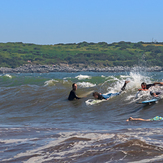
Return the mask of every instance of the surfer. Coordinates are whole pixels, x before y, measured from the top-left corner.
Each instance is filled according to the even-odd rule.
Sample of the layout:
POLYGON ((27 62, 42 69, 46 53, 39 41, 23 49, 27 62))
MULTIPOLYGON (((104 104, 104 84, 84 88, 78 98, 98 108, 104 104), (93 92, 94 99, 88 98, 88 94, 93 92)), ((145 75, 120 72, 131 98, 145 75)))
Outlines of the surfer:
POLYGON ((74 83, 72 85, 72 89, 69 95, 68 100, 73 101, 71 100, 78 99, 82 99, 80 98, 76 95, 77 85, 78 84, 74 83))
POLYGON ((131 117, 126 120, 127 121, 156 121, 163 120, 163 117, 157 116, 151 119, 148 119, 136 118, 131 117))
POLYGON ((96 92, 93 93, 94 98, 99 100, 103 100, 104 99, 108 100, 110 97, 119 95, 122 91, 124 91, 127 84, 128 83, 131 81, 125 81, 125 82, 122 88, 121 87, 121 91, 116 93, 110 93, 106 95, 96 92))
POLYGON ((138 89, 138 91, 148 91, 149 88, 156 85, 157 84, 163 85, 163 82, 156 82, 152 84, 147 84, 145 82, 141 83, 141 85, 142 89, 138 89))
MULTIPOLYGON (((145 82, 141 83, 141 85, 142 89, 138 89, 138 91, 148 91, 149 88, 158 84, 161 86, 163 85, 163 82, 156 82, 152 84, 147 84, 145 82)), ((150 95, 154 97, 158 97, 159 94, 161 94, 161 92, 156 92, 150 91, 150 95)))

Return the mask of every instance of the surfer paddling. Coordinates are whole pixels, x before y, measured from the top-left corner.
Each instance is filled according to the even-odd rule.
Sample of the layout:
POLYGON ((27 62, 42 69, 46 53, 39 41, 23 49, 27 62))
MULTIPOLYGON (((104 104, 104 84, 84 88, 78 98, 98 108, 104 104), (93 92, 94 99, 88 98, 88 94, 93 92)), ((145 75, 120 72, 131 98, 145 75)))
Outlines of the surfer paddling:
POLYGON ((69 95, 68 100, 73 101, 71 100, 78 99, 82 99, 80 98, 76 95, 77 85, 78 84, 74 83, 72 85, 72 89, 69 95))
POLYGON ((131 117, 126 120, 127 121, 158 121, 163 120, 163 117, 157 116, 151 119, 148 119, 136 118, 131 117))
MULTIPOLYGON (((163 85, 163 82, 156 82, 152 84, 147 84, 144 82, 142 83, 141 84, 142 89, 138 89, 138 91, 148 91, 150 87, 154 86, 158 84, 161 86, 163 85)), ((151 96, 157 97, 160 93, 161 95, 161 92, 156 92, 150 91, 151 96)))
POLYGON ((116 93, 110 93, 105 95, 97 92, 94 92, 93 95, 95 99, 102 100, 104 99, 107 100, 111 97, 119 95, 122 91, 124 91, 127 84, 128 83, 131 81, 125 81, 125 82, 122 88, 121 87, 121 91, 116 93))

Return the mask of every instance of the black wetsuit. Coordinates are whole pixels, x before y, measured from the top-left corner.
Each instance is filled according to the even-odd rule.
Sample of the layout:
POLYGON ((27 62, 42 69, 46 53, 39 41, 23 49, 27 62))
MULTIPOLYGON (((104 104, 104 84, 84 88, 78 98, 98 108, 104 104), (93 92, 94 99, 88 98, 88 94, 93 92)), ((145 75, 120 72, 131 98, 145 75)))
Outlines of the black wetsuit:
POLYGON ((124 91, 127 84, 126 81, 123 86, 124 87, 122 87, 120 92, 124 91))
POLYGON ((148 89, 152 86, 155 86, 155 84, 147 84, 146 87, 146 89, 148 89))
POLYGON ((71 100, 69 101, 76 99, 80 99, 76 94, 74 90, 71 90, 70 94, 69 95, 68 100, 71 100))
POLYGON ((101 95, 99 94, 98 96, 98 100, 106 99, 101 95))

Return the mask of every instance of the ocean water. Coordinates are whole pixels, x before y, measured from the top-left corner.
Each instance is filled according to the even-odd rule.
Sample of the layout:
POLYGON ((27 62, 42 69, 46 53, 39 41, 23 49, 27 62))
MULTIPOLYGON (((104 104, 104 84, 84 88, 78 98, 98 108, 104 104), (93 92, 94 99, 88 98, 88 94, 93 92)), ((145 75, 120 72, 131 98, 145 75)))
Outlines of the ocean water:
MULTIPOLYGON (((75 162, 84 163, 102 163, 106 162, 111 163, 117 162, 124 163, 128 162, 130 163, 163 162, 163 121, 144 122, 138 121, 125 122, 127 118, 131 117, 148 119, 158 115, 163 117, 163 100, 151 105, 137 104, 138 100, 151 99, 149 92, 140 93, 136 99, 136 95, 140 86, 141 82, 151 83, 157 81, 163 81, 163 72, 150 72, 132 71, 119 73, 95 72, 61 73, 62 72, 48 73, 31 73, 27 74, 23 73, 15 74, 0 74, 0 162, 9 163, 25 162, 63 163, 75 162), (86 103, 86 101, 93 98, 92 93, 86 97, 79 100, 70 101, 66 100, 70 92, 72 83, 76 82, 78 86, 77 93, 78 96, 84 96, 91 91, 97 91, 101 93, 119 92, 125 80, 130 80, 125 90, 122 94, 107 101, 103 101, 93 105, 86 103)), ((154 89, 163 89, 159 86, 154 89)))

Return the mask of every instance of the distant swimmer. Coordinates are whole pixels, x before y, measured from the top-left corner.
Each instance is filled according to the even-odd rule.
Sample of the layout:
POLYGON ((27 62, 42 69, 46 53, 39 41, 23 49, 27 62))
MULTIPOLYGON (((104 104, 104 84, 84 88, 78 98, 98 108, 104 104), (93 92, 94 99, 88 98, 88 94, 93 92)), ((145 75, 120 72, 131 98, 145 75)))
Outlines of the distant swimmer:
MULTIPOLYGON (((148 91, 150 87, 154 86, 158 84, 161 86, 163 85, 163 82, 156 82, 152 84, 146 84, 144 81, 141 85, 142 89, 138 89, 138 91, 148 91)), ((156 97, 160 94, 162 93, 159 91, 156 92, 150 91, 150 94, 155 97, 156 97)))
POLYGON ((76 95, 77 85, 78 84, 74 83, 72 85, 72 89, 69 95, 68 100, 73 101, 71 100, 78 99, 82 99, 80 98, 76 95))
POLYGON ((133 118, 131 117, 126 120, 127 121, 158 121, 163 120, 163 117, 157 116, 151 119, 147 119, 137 118, 133 118))
POLYGON ((106 99, 107 100, 111 97, 116 96, 120 94, 121 94, 122 91, 124 91, 127 84, 128 83, 131 81, 125 81, 125 82, 122 88, 121 87, 121 91, 116 93, 110 93, 105 95, 100 93, 96 92, 93 93, 94 98, 100 100, 106 99))

